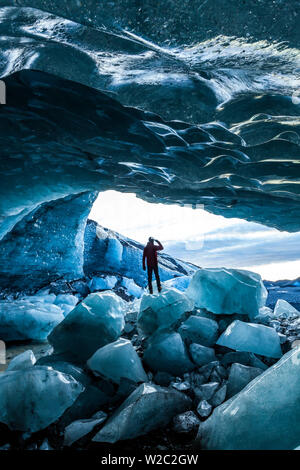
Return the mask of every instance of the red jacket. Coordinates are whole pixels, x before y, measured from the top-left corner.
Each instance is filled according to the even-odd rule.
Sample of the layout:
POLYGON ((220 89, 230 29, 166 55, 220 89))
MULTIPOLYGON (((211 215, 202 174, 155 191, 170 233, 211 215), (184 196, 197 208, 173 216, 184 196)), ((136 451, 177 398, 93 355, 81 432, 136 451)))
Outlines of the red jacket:
POLYGON ((143 254, 143 267, 145 270, 145 260, 147 257, 147 266, 149 267, 153 267, 157 266, 158 263, 157 258, 157 251, 163 250, 163 247, 161 243, 157 241, 158 245, 155 245, 149 242, 147 244, 144 249, 143 254))

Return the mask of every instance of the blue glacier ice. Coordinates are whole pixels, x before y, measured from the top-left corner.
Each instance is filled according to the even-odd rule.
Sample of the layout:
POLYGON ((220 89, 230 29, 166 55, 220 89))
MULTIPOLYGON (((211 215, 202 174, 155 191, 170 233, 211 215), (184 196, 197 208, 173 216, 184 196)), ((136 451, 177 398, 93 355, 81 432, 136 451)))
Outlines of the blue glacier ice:
POLYGON ((52 332, 48 338, 49 342, 53 346, 55 353, 64 353, 78 361, 83 362, 89 358, 97 349, 115 340, 120 336, 125 324, 124 318, 125 308, 125 302, 111 290, 98 293, 93 293, 88 296, 69 313, 64 319, 52 332))
POLYGON ((163 428, 171 421, 173 417, 187 410, 191 407, 191 400, 184 394, 173 389, 164 388, 153 384, 141 384, 124 402, 113 414, 92 440, 96 442, 102 442, 113 443, 122 440, 132 439, 145 434, 155 429, 163 428))
POLYGON ((300 312, 295 308, 288 302, 283 299, 278 299, 275 306, 274 311, 274 317, 278 318, 278 317, 291 319, 300 317, 300 312))
POLYGON ((192 343, 189 348, 190 354, 193 361, 196 365, 201 366, 216 360, 215 352, 214 349, 200 344, 194 343, 192 343))
POLYGON ((258 324, 242 322, 242 321, 237 320, 232 322, 222 335, 220 337, 217 342, 218 345, 224 346, 237 351, 254 352, 253 353, 268 357, 278 358, 282 356, 282 354, 279 335, 273 328, 258 324))
POLYGON ((140 359, 130 341, 124 338, 120 338, 116 341, 106 345, 99 349, 92 355, 87 362, 87 365, 92 372, 96 375, 100 375, 111 380, 119 385, 121 378, 126 378, 135 382, 147 382, 148 378, 144 370, 140 359))
POLYGON ((6 369, 6 372, 15 370, 24 369, 30 367, 31 367, 35 364, 36 360, 34 353, 30 349, 16 356, 11 360, 6 369))
POLYGON ((62 310, 59 306, 42 300, 37 296, 29 296, 22 299, 12 300, 0 300, 0 338, 5 341, 21 340, 25 340, 29 339, 41 341, 45 340, 51 331, 60 323, 65 319, 62 310))
MULTIPOLYGON (((147 285, 147 276, 142 266, 142 258, 144 245, 114 231, 101 226, 100 224, 93 220, 88 220, 85 232, 84 266, 83 268, 86 275, 94 279, 99 278, 106 278, 114 280, 117 275, 122 278, 121 284, 133 293, 132 287, 136 293, 138 288, 134 286, 130 280, 133 280, 136 285, 145 288, 147 285), (114 244, 115 253, 111 252, 114 244), (118 249, 118 256, 115 255, 118 249)), ((164 253, 159 253, 158 258, 161 281, 171 280, 176 276, 185 279, 184 284, 189 276, 196 271, 197 267, 189 263, 175 259, 164 253)), ((112 288, 111 285, 102 288, 112 288)), ((89 287, 93 288, 92 281, 89 287)), ((106 282, 98 280, 99 283, 106 282)), ((101 194, 99 198, 101 201, 101 194)))
POLYGON ((107 418, 107 414, 101 411, 91 418, 78 420, 73 422, 66 427, 64 433, 64 446, 70 446, 77 441, 89 433, 97 426, 104 422, 107 418))
POLYGON ((259 309, 265 305, 267 296, 267 291, 264 286, 260 275, 252 272, 238 269, 216 268, 199 269, 193 276, 186 293, 195 303, 195 306, 205 309, 215 314, 233 314, 235 313, 248 315, 252 319, 259 313, 259 309))
POLYGON ((146 293, 142 296, 138 318, 138 326, 145 335, 150 335, 159 328, 172 326, 175 323, 182 317, 184 313, 193 309, 193 302, 182 292, 174 288, 164 288, 160 294, 150 294, 146 293))
POLYGON ((98 276, 94 276, 89 283, 89 287, 92 293, 93 292, 103 290, 111 289, 115 286, 117 282, 117 278, 114 276, 104 276, 100 277, 98 276))
POLYGON ((204 346, 210 347, 214 345, 218 337, 218 323, 211 319, 199 316, 191 315, 186 321, 182 323, 178 330, 184 340, 190 343, 195 343, 200 344, 204 346))
POLYGON ((300 348, 298 347, 288 352, 274 365, 253 380, 239 393, 215 409, 210 418, 200 425, 197 440, 198 445, 205 449, 218 450, 281 450, 294 449, 299 443, 300 421, 300 348))
POLYGON ((130 278, 123 277, 122 282, 121 280, 121 285, 126 288, 126 289, 130 295, 134 296, 135 298, 139 298, 141 297, 143 293, 143 289, 135 283, 133 279, 128 279, 130 278))
POLYGON ((6 424, 10 429, 15 430, 32 433, 44 429, 57 420, 64 412, 68 408, 73 404, 78 396, 85 388, 71 376, 57 371, 45 366, 35 366, 21 370, 9 371, 0 375, 0 422, 6 424))
POLYGON ((259 368, 255 367, 247 366, 237 363, 233 363, 231 366, 228 379, 227 392, 227 398, 229 398, 241 391, 246 385, 263 372, 263 370, 259 368))
POLYGON ((145 350, 143 358, 146 364, 154 371, 161 371, 170 373, 171 375, 180 376, 189 371, 194 369, 195 365, 190 360, 184 343, 179 333, 162 330, 159 330, 149 338, 147 342, 147 346, 145 350))
POLYGON ((189 284, 191 280, 191 276, 185 275, 183 276, 178 276, 163 282, 163 285, 166 287, 174 287, 179 290, 181 291, 185 291, 189 285, 189 284))

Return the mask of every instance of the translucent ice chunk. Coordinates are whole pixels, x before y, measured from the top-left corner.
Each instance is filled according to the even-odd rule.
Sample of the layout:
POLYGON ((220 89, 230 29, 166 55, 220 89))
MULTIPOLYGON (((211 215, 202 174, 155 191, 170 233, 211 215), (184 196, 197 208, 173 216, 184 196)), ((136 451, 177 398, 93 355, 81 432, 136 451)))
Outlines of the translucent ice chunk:
POLYGON ((138 317, 138 325, 145 335, 151 335, 157 328, 170 326, 177 322, 185 312, 190 311, 193 307, 193 302, 182 292, 174 288, 163 288, 163 291, 159 294, 144 294, 141 300, 140 309, 138 317))
POLYGON ((178 331, 181 335, 183 339, 190 343, 196 343, 205 346, 209 347, 214 345, 217 339, 218 326, 217 322, 208 318, 191 315, 179 328, 178 331))
POLYGON ((103 427, 92 440, 98 442, 108 442, 113 443, 122 440, 132 439, 138 436, 144 435, 153 430, 165 426, 171 421, 173 417, 187 410, 191 407, 191 400, 184 394, 173 389, 164 388, 153 384, 142 384, 136 389, 114 413, 103 427))
POLYGON ((93 417, 89 419, 83 419, 75 421, 70 424, 65 428, 64 437, 64 445, 69 446, 83 437, 89 433, 97 426, 105 421, 107 417, 107 414, 103 412, 99 412, 97 418, 93 417))
POLYGON ((10 371, 0 376, 0 422, 5 423, 10 429, 33 433, 45 428, 55 421, 63 414, 65 410, 71 406, 82 391, 84 387, 76 381, 73 377, 44 366, 35 366, 22 370, 10 371))
POLYGON ((98 349, 106 344, 116 340, 120 335, 125 323, 124 320, 125 302, 118 296, 110 291, 98 293, 92 293, 79 304, 66 317, 53 331, 48 338, 56 353, 68 353, 75 357, 82 362, 86 360, 98 349))
POLYGON ((126 378, 131 380, 134 382, 147 382, 148 378, 144 370, 140 359, 130 341, 123 338, 121 338, 116 341, 105 346, 97 350, 87 362, 88 367, 92 370, 94 374, 103 376, 110 379, 116 383, 120 383, 121 378, 126 378))
POLYGON ((198 429, 199 423, 200 425, 200 421, 199 419, 193 411, 185 411, 187 412, 177 415, 173 420, 173 430, 178 433, 188 433, 198 429))
POLYGON ((224 346, 237 351, 241 351, 252 352, 267 357, 278 358, 282 356, 282 353, 280 343, 280 339, 276 331, 272 328, 264 325, 244 322, 237 320, 232 323, 229 326, 220 337, 217 342, 218 345, 224 346))
POLYGON ((30 296, 19 300, 11 301, 6 300, 0 301, 0 338, 5 341, 23 340, 30 339, 41 341, 45 340, 50 332, 61 322, 65 319, 61 309, 56 305, 46 302, 41 301, 40 296, 30 296))
POLYGON ((146 349, 144 353, 144 360, 153 371, 164 371, 176 376, 181 376, 182 374, 195 368, 195 365, 190 360, 187 354, 186 348, 180 334, 175 332, 161 331, 157 331, 157 333, 151 336, 148 341, 146 349))
POLYGON ((212 410, 212 405, 207 402, 206 400, 201 400, 203 401, 200 401, 197 407, 197 411, 200 417, 205 418, 209 416, 212 410))
POLYGON ((202 449, 218 450, 284 450, 293 449, 299 445, 300 425, 300 346, 288 352, 274 365, 253 380, 239 393, 215 409, 211 417, 204 423, 200 425, 197 440, 202 449))
POLYGON ((193 362, 199 366, 201 366, 216 360, 215 352, 214 349, 198 344, 194 343, 190 345, 189 349, 193 362))
POLYGON ((101 290, 112 289, 113 289, 117 282, 117 278, 114 276, 109 276, 103 277, 95 276, 89 283, 89 287, 92 293, 93 292, 101 290))
POLYGON ((129 294, 132 295, 137 298, 140 298, 143 292, 143 289, 135 283, 133 279, 131 279, 124 277, 122 280, 121 285, 126 288, 129 294))
POLYGON ((34 353, 30 350, 28 350, 18 355, 11 360, 6 369, 6 371, 10 371, 14 370, 23 369, 30 367, 31 367, 35 364, 36 360, 34 353))
POLYGON ((72 306, 75 306, 78 302, 78 297, 74 295, 70 294, 60 294, 58 295, 57 295, 55 300, 54 303, 58 305, 63 304, 68 304, 72 306))
POLYGON ((186 293, 194 301, 196 306, 200 308, 204 308, 215 314, 247 314, 253 319, 259 312, 259 308, 264 306, 267 298, 267 291, 263 284, 260 275, 249 271, 235 269, 217 268, 199 269, 193 276, 186 293))
POLYGON ((228 379, 227 398, 229 398, 241 391, 246 385, 263 372, 263 370, 255 367, 251 367, 236 363, 233 363, 231 367, 228 379))
POLYGON ((300 312, 289 303, 286 301, 282 299, 278 299, 275 306, 274 313, 274 317, 291 318, 295 318, 300 317, 300 312))
POLYGON ((183 276, 178 276, 163 282, 163 285, 167 288, 173 287, 181 291, 185 291, 189 285, 189 284, 191 280, 192 276, 185 275, 183 276))

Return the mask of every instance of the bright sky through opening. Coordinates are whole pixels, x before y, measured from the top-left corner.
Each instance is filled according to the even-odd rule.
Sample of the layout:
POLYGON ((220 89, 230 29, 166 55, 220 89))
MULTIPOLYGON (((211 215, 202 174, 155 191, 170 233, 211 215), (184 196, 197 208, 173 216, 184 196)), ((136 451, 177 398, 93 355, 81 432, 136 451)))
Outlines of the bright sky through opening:
POLYGON ((218 267, 222 266, 249 269, 260 273, 264 279, 272 280, 285 279, 294 279, 300 276, 300 260, 299 256, 300 232, 291 234, 287 232, 283 232, 239 219, 229 219, 209 213, 202 208, 181 207, 177 205, 153 204, 148 203, 138 198, 133 194, 120 193, 115 191, 107 191, 100 194, 93 206, 90 217, 103 226, 113 230, 129 238, 145 244, 150 236, 160 240, 165 245, 165 252, 171 255, 204 267, 218 267))

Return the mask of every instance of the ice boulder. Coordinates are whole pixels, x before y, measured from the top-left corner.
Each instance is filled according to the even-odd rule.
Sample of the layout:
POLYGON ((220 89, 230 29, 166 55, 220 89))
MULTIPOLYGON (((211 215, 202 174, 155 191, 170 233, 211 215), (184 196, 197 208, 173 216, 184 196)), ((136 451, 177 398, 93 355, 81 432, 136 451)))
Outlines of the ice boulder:
POLYGON ((150 335, 159 328, 164 327, 168 327, 174 324, 182 317, 184 313, 193 309, 193 302, 182 292, 174 288, 164 288, 160 294, 149 294, 145 293, 141 299, 139 315, 138 316, 138 326, 145 335, 150 335))
POLYGON ((124 338, 119 338, 118 340, 103 347, 97 350, 87 362, 88 367, 90 368, 95 375, 101 375, 109 379, 118 384, 120 383, 121 378, 126 378, 135 382, 147 382, 148 378, 144 370, 140 359, 130 341, 124 338))
POLYGON ((192 343, 189 348, 190 354, 193 361, 196 365, 201 366, 216 360, 215 352, 213 348, 210 348, 199 344, 193 343, 192 343))
POLYGON ((65 429, 64 436, 64 446, 71 446, 72 444, 88 434, 97 426, 104 422, 107 418, 107 414, 101 411, 93 417, 89 419, 85 419, 77 420, 68 425, 65 429))
POLYGON ((88 284, 91 291, 91 292, 95 292, 95 291, 112 289, 114 288, 117 282, 117 278, 114 276, 108 276, 104 277, 94 276, 88 284))
POLYGON ((40 341, 45 340, 49 334, 58 324, 64 320, 64 316, 61 309, 56 305, 44 301, 39 297, 31 296, 18 300, 10 301, 6 300, 0 301, 0 338, 5 341, 24 340, 30 339, 40 341))
POLYGON ((176 332, 172 332, 160 330, 149 338, 146 349, 144 353, 144 362, 154 371, 164 371, 176 376, 180 376, 189 371, 193 370, 195 366, 190 360, 187 353, 185 345, 180 334, 176 332))
POLYGON ((92 441, 114 443, 120 440, 134 439, 139 436, 144 435, 153 430, 158 428, 160 429, 167 425, 172 421, 173 417, 191 408, 191 400, 184 394, 173 389, 164 388, 153 384, 141 384, 124 402, 112 415, 101 430, 96 435, 92 441))
POLYGON ((173 430, 178 433, 189 433, 197 430, 200 423, 199 419, 193 411, 185 411, 187 412, 177 415, 173 420, 173 430))
POLYGON ((218 340, 216 344, 238 351, 252 352, 253 353, 268 357, 277 358, 282 356, 279 334, 272 328, 261 324, 248 323, 237 320, 232 322, 218 340))
POLYGON ((278 317, 291 319, 300 317, 300 312, 289 303, 286 301, 282 299, 278 299, 275 306, 274 311, 274 317, 278 318, 278 317))
POLYGON ((198 270, 193 276, 186 293, 195 303, 196 307, 203 308, 215 314, 247 314, 250 318, 254 318, 259 313, 259 309, 265 305, 267 295, 267 291, 259 274, 244 270, 221 268, 208 268, 198 270))
POLYGON ((26 351, 16 356, 11 360, 6 369, 6 372, 15 370, 24 369, 30 367, 31 367, 35 364, 36 360, 35 356, 31 349, 26 351))
POLYGON ((163 282, 163 286, 164 286, 167 288, 173 287, 181 291, 185 291, 189 285, 189 284, 191 280, 192 276, 186 275, 181 276, 175 277, 163 282))
POLYGON ((65 374, 44 366, 35 366, 27 369, 6 372, 0 378, 0 421, 8 426, 11 430, 15 430, 32 433, 44 429, 57 420, 64 412, 68 408, 72 405, 84 388, 81 384, 76 381, 72 376, 65 374))
POLYGON ((80 362, 86 361, 96 350, 105 345, 116 340, 120 335, 124 327, 125 322, 124 320, 125 302, 121 298, 111 291, 97 293, 92 293, 79 304, 74 309, 51 333, 48 338, 49 342, 54 348, 55 353, 64 353, 72 357, 80 362))
POLYGON ((288 352, 274 365, 253 380, 239 393, 215 409, 210 418, 200 425, 197 440, 201 448, 213 450, 286 450, 293 449, 299 445, 300 425, 300 346, 288 352))
POLYGON ((214 345, 217 339, 218 335, 218 326, 217 322, 211 319, 203 317, 191 315, 179 328, 178 331, 181 335, 184 340, 189 343, 196 343, 205 346, 209 347, 214 345))
POLYGON ((263 372, 263 370, 259 368, 247 366, 237 363, 233 363, 231 366, 229 375, 228 379, 227 394, 227 398, 229 398, 241 391, 246 385, 263 372))
POLYGON ((137 285, 134 281, 134 280, 129 278, 123 277, 122 281, 121 282, 121 286, 125 287, 129 294, 137 298, 139 298, 141 297, 144 290, 144 289, 137 285))

